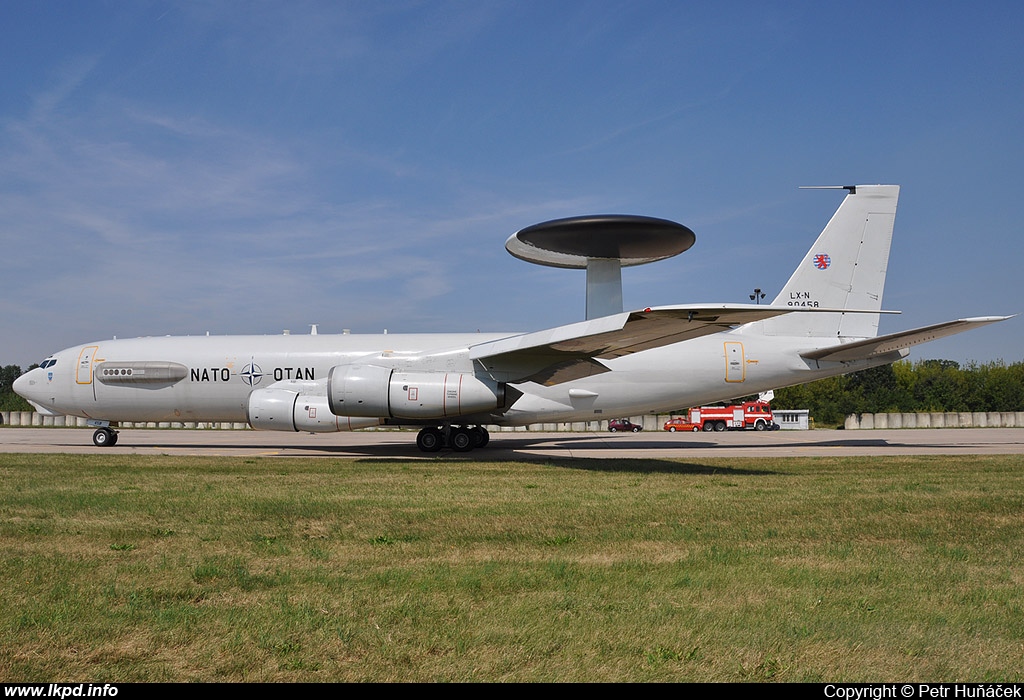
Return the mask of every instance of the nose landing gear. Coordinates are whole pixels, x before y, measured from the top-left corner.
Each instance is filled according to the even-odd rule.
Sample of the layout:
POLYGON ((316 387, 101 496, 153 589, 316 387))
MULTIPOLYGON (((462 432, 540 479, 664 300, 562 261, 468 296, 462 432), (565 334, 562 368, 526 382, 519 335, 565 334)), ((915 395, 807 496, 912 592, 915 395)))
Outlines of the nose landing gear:
POLYGON ((117 443, 118 431, 115 430, 108 427, 104 427, 96 430, 93 435, 93 441, 95 446, 100 447, 112 447, 117 443))

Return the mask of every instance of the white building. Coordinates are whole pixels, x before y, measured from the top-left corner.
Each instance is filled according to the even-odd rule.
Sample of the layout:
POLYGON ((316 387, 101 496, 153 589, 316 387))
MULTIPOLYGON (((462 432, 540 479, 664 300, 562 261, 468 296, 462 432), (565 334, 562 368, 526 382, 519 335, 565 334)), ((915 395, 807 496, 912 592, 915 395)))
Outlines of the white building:
POLYGON ((774 421, 779 424, 781 429, 786 430, 809 430, 809 410, 805 409, 773 409, 774 421))

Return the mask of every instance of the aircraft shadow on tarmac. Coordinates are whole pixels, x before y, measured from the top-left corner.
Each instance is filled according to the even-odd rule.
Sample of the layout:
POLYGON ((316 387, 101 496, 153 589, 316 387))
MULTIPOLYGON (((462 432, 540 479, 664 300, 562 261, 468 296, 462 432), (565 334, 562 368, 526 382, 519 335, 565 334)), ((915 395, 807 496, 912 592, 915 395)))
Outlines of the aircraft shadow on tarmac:
MULTIPOLYGON (((433 462, 505 462, 510 461, 546 465, 556 468, 600 472, 658 473, 724 475, 765 475, 777 473, 771 470, 742 467, 691 463, 672 457, 654 458, 628 456, 616 457, 617 446, 584 436, 553 439, 540 437, 530 438, 494 439, 487 448, 466 452, 445 449, 426 455, 403 437, 402 441, 345 445, 314 443, 282 445, 259 444, 243 441, 213 444, 198 444, 192 441, 174 440, 182 434, 167 433, 168 440, 138 439, 123 442, 113 450, 118 453, 137 453, 167 456, 206 456, 225 459, 262 457, 271 458, 331 458, 356 460, 362 462, 379 460, 390 465, 403 462, 416 465, 433 462), (564 454, 542 455, 530 451, 549 450, 593 449, 603 452, 606 456, 598 457, 564 454), (225 454, 235 451, 239 454, 225 454)), ((668 446, 663 442, 645 442, 629 441, 628 452, 638 449, 679 449, 676 445, 668 446)), ((702 443, 703 446, 713 447, 715 443, 702 443)))
MULTIPOLYGON (((972 448, 972 444, 946 443, 939 445, 913 439, 895 440, 874 436, 849 434, 833 439, 813 439, 800 435, 772 436, 775 441, 743 440, 736 442, 686 436, 678 440, 665 440, 662 435, 626 434, 610 436, 604 434, 496 433, 486 448, 463 452, 447 449, 434 453, 421 453, 407 432, 377 433, 365 441, 349 438, 342 442, 328 442, 317 439, 280 441, 248 438, 252 434, 232 436, 225 442, 208 442, 187 431, 170 431, 163 433, 125 431, 122 443, 110 449, 117 452, 224 457, 232 456, 307 457, 424 461, 471 462, 516 461, 551 465, 562 468, 596 471, 630 471, 634 472, 763 474, 771 472, 737 464, 714 466, 692 463, 686 453, 701 450, 701 458, 719 459, 784 456, 792 457, 792 449, 863 449, 867 454, 887 448, 932 449, 940 447, 951 455, 972 448)), ((58 446, 80 451, 83 445, 75 439, 58 446)), ((904 437, 913 438, 912 431, 904 437)))

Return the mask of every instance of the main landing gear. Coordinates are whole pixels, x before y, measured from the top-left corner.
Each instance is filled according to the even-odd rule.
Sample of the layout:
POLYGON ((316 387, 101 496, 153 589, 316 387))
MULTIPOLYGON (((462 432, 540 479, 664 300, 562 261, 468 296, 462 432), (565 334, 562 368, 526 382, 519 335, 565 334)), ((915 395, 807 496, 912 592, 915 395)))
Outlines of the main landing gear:
POLYGON ((104 427, 96 430, 93 435, 93 441, 95 446, 100 447, 112 447, 117 443, 118 431, 115 430, 108 427, 104 427))
POLYGON ((476 448, 481 448, 489 443, 489 432, 481 426, 449 426, 435 427, 431 426, 421 429, 417 436, 417 447, 424 452, 437 452, 445 446, 459 452, 467 452, 476 448))

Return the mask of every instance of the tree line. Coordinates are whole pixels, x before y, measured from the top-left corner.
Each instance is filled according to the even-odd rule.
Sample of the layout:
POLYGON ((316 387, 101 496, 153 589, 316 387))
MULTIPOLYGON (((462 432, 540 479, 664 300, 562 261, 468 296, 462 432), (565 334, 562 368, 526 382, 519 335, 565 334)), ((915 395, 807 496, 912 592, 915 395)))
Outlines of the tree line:
MULTIPOLYGON (((1001 361, 983 364, 971 363, 962 368, 958 362, 943 360, 921 360, 914 362, 904 360, 893 364, 791 387, 776 390, 772 406, 777 409, 808 409, 812 418, 819 424, 840 424, 848 414, 895 412, 1024 411, 1024 361, 1006 365, 1001 361)), ((13 392, 12 383, 23 372, 17 365, 0 366, 0 411, 30 411, 32 406, 13 392)))

